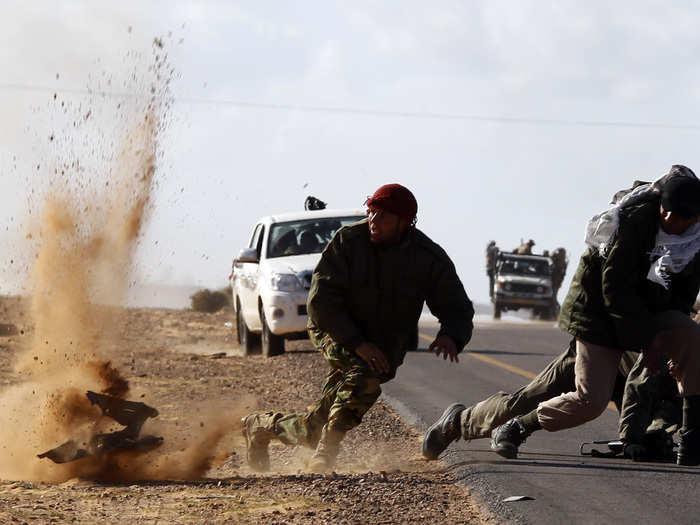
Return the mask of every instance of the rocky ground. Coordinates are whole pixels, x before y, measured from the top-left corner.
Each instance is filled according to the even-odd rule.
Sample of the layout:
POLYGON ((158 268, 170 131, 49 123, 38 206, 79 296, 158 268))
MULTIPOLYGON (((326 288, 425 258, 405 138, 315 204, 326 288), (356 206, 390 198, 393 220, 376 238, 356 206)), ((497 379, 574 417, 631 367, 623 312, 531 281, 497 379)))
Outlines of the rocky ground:
MULTIPOLYGON (((130 309, 120 312, 121 336, 113 342, 109 355, 130 384, 130 398, 143 401, 161 411, 148 430, 163 436, 166 444, 191 443, 223 427, 223 438, 204 451, 214 462, 203 475, 188 478, 175 468, 163 471, 176 473, 159 480, 108 482, 76 478, 60 483, 26 480, 0 480, 0 523, 281 523, 491 523, 494 519, 482 512, 467 490, 457 485, 443 464, 420 459, 420 435, 400 419, 390 406, 380 400, 368 413, 362 426, 348 434, 335 472, 327 475, 308 473, 305 466, 309 451, 278 446, 271 447, 272 472, 264 475, 251 472, 245 463, 245 445, 240 433, 239 417, 251 410, 275 408, 287 411, 303 411, 317 398, 326 370, 323 360, 306 341, 291 343, 285 355, 269 359, 236 356, 235 331, 227 324, 234 319, 230 309, 212 315, 182 310, 130 309)), ((18 329, 0 333, 0 389, 20 380, 13 370, 14 357, 31 339, 32 324, 22 305, 15 297, 0 301, 0 323, 13 323, 18 329)), ((184 459, 173 453, 164 460, 178 463, 184 459)))

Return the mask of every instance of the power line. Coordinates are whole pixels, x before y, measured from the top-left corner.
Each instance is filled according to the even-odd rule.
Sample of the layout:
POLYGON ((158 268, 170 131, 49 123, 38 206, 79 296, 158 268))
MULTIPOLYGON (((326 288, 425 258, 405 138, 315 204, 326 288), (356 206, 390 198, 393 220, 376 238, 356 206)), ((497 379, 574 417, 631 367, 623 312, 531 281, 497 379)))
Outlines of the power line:
MULTIPOLYGON (((305 112, 313 113, 343 114, 348 115, 416 119, 466 121, 508 124, 517 124, 541 126, 629 128, 647 129, 700 130, 700 125, 657 122, 611 121, 595 121, 568 119, 556 119, 478 115, 468 114, 388 110, 332 106, 320 106, 254 102, 231 99, 212 99, 185 97, 173 97, 172 101, 189 104, 231 106, 240 108, 305 112)), ((117 98, 138 98, 147 96, 127 92, 107 91, 95 91, 86 89, 58 88, 17 84, 0 84, 0 89, 10 90, 73 94, 78 95, 93 95, 117 98)))

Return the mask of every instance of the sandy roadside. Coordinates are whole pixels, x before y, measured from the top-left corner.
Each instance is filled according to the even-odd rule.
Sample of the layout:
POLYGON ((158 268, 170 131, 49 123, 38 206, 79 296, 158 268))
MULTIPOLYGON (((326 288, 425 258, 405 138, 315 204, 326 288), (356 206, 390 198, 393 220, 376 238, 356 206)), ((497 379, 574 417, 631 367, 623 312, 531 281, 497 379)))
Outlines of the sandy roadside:
MULTIPOLYGON (((257 356, 247 358, 207 354, 207 349, 234 347, 235 334, 225 323, 233 318, 231 311, 203 314, 182 310, 131 309, 122 311, 120 335, 111 354, 116 357, 114 364, 130 382, 130 398, 143 401, 159 409, 159 417, 148 422, 144 430, 164 435, 169 452, 164 457, 150 454, 127 459, 148 472, 148 462, 167 461, 151 480, 130 479, 119 482, 72 478, 56 483, 28 479, 0 481, 0 523, 400 523, 491 523, 494 519, 481 512, 467 490, 458 486, 441 463, 427 463, 420 458, 420 436, 381 400, 369 413, 363 425, 348 435, 335 473, 326 476, 304 472, 309 451, 275 446, 271 450, 273 472, 262 476, 248 470, 238 420, 248 410, 277 408, 287 411, 302 411, 316 399, 325 374, 324 362, 307 341, 294 342, 286 355, 267 360, 257 356), (179 475, 192 470, 185 467, 197 462, 212 463, 199 477, 179 475), (200 443, 214 433, 222 437, 200 443), (200 353, 191 353, 191 348, 204 348, 200 353)), ((13 368, 14 355, 30 341, 31 325, 17 299, 5 298, 0 307, 1 322, 12 322, 24 333, 0 339, 0 385, 5 390, 21 380, 13 368)))

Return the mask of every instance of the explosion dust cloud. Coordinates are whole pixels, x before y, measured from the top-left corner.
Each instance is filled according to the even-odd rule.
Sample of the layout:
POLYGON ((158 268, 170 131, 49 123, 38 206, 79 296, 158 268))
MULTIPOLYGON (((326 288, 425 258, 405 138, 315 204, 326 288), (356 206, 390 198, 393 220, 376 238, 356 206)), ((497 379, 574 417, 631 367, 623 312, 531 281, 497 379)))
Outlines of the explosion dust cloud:
MULTIPOLYGON (((95 433, 117 430, 113 421, 103 416, 99 408, 90 404, 85 395, 87 389, 127 398, 129 384, 112 364, 119 347, 121 321, 119 305, 123 304, 129 286, 135 251, 152 206, 158 159, 162 157, 158 140, 167 123, 170 101, 168 85, 173 72, 159 38, 153 44, 153 62, 145 69, 137 65, 123 85, 137 94, 124 100, 94 97, 89 104, 69 102, 54 94, 48 108, 59 116, 54 120, 59 129, 50 131, 51 159, 42 163, 53 171, 43 195, 39 223, 31 225, 26 240, 37 248, 30 276, 32 340, 17 358, 16 369, 21 381, 0 391, 0 412, 4 423, 0 431, 0 478, 62 481, 75 477, 118 480, 200 477, 212 463, 211 451, 224 434, 226 421, 209 420, 193 445, 178 450, 169 445, 167 435, 164 447, 148 452, 120 452, 87 457, 71 463, 55 464, 36 455, 69 439, 84 443, 95 433)), ((157 421, 146 426, 158 427, 157 421)))

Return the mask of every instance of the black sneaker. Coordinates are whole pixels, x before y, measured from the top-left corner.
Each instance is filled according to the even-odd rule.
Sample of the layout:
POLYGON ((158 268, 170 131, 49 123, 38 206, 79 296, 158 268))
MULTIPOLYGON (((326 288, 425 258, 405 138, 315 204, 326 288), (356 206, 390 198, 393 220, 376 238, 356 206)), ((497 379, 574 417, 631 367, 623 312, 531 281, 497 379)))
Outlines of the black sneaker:
POLYGON ((518 448, 526 439, 529 435, 518 418, 514 418, 493 429, 491 436, 491 449, 498 454, 508 459, 517 459, 518 448))
POLYGON ((461 436, 460 419, 461 412, 465 410, 465 406, 458 403, 454 403, 446 408, 441 416, 425 433, 422 445, 422 453, 425 458, 429 460, 435 460, 448 447, 450 443, 456 440, 461 436))

